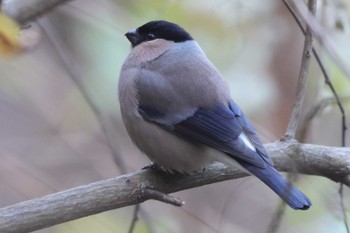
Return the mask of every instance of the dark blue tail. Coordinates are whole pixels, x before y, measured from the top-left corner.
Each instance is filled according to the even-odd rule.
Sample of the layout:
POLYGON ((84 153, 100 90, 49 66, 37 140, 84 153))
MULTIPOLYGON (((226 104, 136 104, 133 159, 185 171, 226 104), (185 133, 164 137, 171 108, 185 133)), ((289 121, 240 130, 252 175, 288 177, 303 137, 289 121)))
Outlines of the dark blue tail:
POLYGON ((296 209, 307 210, 312 204, 308 197, 299 190, 285 179, 275 168, 267 164, 265 168, 261 168, 253 166, 244 162, 240 162, 241 165, 250 172, 261 180, 268 186, 288 204, 291 208, 296 209))

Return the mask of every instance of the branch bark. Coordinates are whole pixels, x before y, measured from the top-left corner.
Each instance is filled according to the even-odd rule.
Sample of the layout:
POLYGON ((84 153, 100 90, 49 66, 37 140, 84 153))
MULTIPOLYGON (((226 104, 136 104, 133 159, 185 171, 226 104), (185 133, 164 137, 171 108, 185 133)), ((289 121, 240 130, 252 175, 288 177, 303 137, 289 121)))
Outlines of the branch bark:
MULTIPOLYGON (((187 189, 222 181, 244 177, 249 175, 237 169, 228 167, 218 163, 210 165, 204 172, 190 175, 177 174, 171 175, 167 175, 151 169, 143 170, 117 177, 89 184, 20 203, 0 209, 0 232, 13 233, 29 232, 97 213, 109 210, 137 204, 146 201, 149 197, 142 194, 143 188, 151 188, 160 192, 167 193, 171 193, 187 189)), ((278 142, 265 145, 278 170, 289 172, 296 172, 306 174, 323 176, 350 186, 350 148, 340 148, 288 142, 278 142)))

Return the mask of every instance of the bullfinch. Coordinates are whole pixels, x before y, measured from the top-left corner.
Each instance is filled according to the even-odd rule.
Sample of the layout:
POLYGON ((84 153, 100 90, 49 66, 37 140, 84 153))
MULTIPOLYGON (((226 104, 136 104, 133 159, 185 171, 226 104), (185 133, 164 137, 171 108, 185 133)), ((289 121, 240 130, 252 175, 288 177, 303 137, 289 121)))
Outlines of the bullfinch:
POLYGON ((275 168, 253 126, 239 107, 231 98, 228 86, 217 69, 209 60, 201 48, 188 32, 176 24, 161 20, 149 22, 125 34, 132 47, 131 51, 122 65, 118 87, 121 112, 123 121, 128 133, 135 145, 153 161, 156 165, 165 170, 189 173, 201 171, 209 164, 213 162, 219 162, 232 166, 238 166, 247 172, 254 175, 268 186, 292 208, 306 210, 312 205, 310 200, 300 191, 286 180, 275 168))

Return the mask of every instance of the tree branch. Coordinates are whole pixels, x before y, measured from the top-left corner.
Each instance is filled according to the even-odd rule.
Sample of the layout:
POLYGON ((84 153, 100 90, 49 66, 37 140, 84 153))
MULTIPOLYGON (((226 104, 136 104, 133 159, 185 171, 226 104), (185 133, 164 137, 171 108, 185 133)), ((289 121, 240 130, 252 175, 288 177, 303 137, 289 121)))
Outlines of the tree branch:
POLYGON ((29 22, 32 21, 58 6, 59 5, 69 1, 67 0, 24 0, 26 1, 20 0, 3 0, 2 9, 6 14, 16 20, 20 25, 24 25, 29 22))
POLYGON ((156 200, 176 206, 180 207, 184 205, 186 203, 180 199, 169 195, 159 191, 149 188, 143 188, 141 193, 142 197, 142 199, 149 200, 149 199, 156 200))
POLYGON ((324 30, 322 26, 318 23, 317 19, 312 15, 308 14, 308 10, 305 10, 305 2, 301 0, 293 0, 292 2, 295 7, 298 11, 300 15, 303 20, 312 31, 315 38, 317 38, 319 42, 323 45, 326 51, 333 60, 337 65, 343 72, 344 75, 349 79, 350 79, 350 70, 340 57, 337 51, 335 44, 324 30))
MULTIPOLYGON (((346 130, 347 129, 346 122, 346 117, 345 112, 339 97, 332 83, 324 65, 323 64, 319 55, 315 48, 313 46, 312 51, 314 56, 320 68, 322 73, 323 73, 326 84, 328 85, 335 99, 341 114, 342 120, 342 134, 341 132, 342 138, 342 146, 345 146, 346 130)), ((298 25, 304 35, 306 34, 306 31, 303 26, 302 23, 301 19, 297 16, 295 12, 292 8, 290 4, 287 0, 283 0, 283 2, 286 7, 298 25)), ((296 137, 300 140, 299 141, 303 142, 302 138, 301 141, 298 136, 296 137)))
MULTIPOLYGON (((147 187, 165 193, 170 193, 226 180, 240 178, 249 175, 237 169, 228 167, 218 163, 210 165, 204 172, 190 175, 177 174, 169 175, 160 172, 153 169, 143 170, 117 177, 89 184, 20 203, 0 209, 0 232, 14 233, 29 232, 86 216, 109 210, 137 204, 145 201, 151 198, 152 196, 143 195, 142 191, 147 187)), ((350 158, 348 155, 350 152, 350 148, 341 148, 286 142, 275 142, 277 143, 267 144, 266 148, 271 157, 274 161, 276 166, 280 171, 295 172, 295 168, 300 173, 327 177, 338 182, 343 182, 350 187, 350 158)))
MULTIPOLYGON (((300 121, 300 115, 305 94, 307 77, 308 77, 308 73, 311 59, 311 54, 313 46, 312 45, 313 40, 312 35, 312 31, 308 25, 306 28, 304 46, 299 76, 295 101, 293 107, 293 108, 286 132, 284 137, 287 139, 295 139, 298 124, 300 121)), ((316 0, 309 0, 309 9, 311 14, 315 15, 317 2, 316 0)))

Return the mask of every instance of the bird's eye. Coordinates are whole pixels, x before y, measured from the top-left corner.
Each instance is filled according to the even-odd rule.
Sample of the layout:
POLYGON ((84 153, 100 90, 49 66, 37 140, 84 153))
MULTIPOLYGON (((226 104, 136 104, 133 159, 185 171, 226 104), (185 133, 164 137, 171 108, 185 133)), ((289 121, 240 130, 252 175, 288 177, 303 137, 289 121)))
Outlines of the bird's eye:
POLYGON ((152 40, 156 39, 156 36, 154 34, 150 33, 148 35, 147 33, 146 39, 148 40, 152 40))

